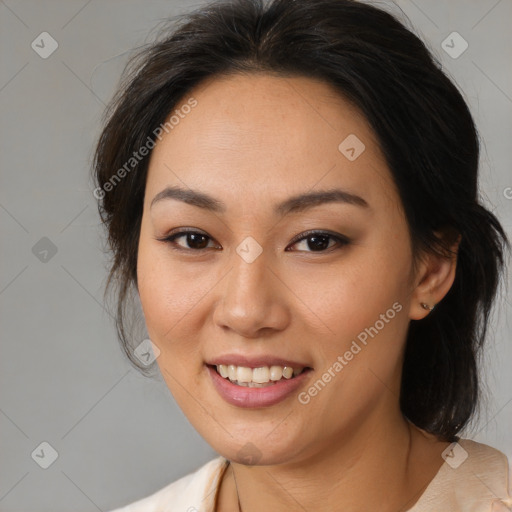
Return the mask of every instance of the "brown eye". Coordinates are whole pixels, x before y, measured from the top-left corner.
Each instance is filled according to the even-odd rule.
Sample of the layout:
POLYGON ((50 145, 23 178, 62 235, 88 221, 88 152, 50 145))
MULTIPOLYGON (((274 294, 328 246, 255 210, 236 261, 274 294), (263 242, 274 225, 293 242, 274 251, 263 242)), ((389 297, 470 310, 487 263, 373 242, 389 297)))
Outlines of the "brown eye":
POLYGON ((305 234, 301 234, 300 238, 296 238, 294 242, 292 242, 291 246, 301 244, 303 248, 298 251, 313 252, 326 252, 327 249, 330 249, 337 244, 340 246, 348 245, 349 241, 347 238, 340 235, 327 232, 310 232, 305 234))
POLYGON ((198 251, 203 250, 209 247, 209 243, 212 239, 207 235, 203 233, 195 231, 181 231, 159 240, 161 241, 173 244, 177 250, 187 250, 198 251), (177 240, 183 240, 180 242, 177 240))

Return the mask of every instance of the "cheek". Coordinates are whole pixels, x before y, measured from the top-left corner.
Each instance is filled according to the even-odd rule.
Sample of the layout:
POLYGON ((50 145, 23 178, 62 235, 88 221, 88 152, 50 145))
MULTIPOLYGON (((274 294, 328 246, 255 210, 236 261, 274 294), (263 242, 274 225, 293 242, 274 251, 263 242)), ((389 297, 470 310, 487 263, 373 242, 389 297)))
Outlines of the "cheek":
POLYGON ((337 317, 333 316, 338 332, 343 333, 337 346, 328 347, 328 368, 337 360, 344 368, 338 373, 341 377, 336 383, 336 393, 341 403, 353 403, 353 398, 357 395, 360 409, 366 407, 397 386, 401 363, 402 352, 406 337, 409 321, 407 313, 408 303, 407 275, 403 270, 407 269, 407 259, 382 258, 379 262, 368 262, 360 267, 354 267, 352 275, 346 282, 346 288, 340 298, 341 309, 337 317), (341 363, 337 356, 343 357, 341 363))
POLYGON ((308 421, 326 432, 325 425, 330 425, 329 430, 356 428, 362 418, 371 415, 380 402, 392 400, 399 395, 399 377, 402 361, 401 357, 408 324, 408 320, 405 307, 398 301, 393 301, 393 296, 375 294, 367 296, 365 301, 354 300, 347 294, 340 298, 338 303, 345 307, 337 311, 333 308, 330 324, 337 334, 334 343, 332 336, 320 338, 317 349, 321 346, 322 360, 317 372, 316 379, 301 397, 301 404, 307 403, 304 407, 304 414, 308 414, 308 421), (340 418, 344 418, 344 423, 340 425, 340 418))
POLYGON ((190 270, 194 265, 182 265, 172 262, 165 247, 154 247, 151 242, 141 241, 138 257, 138 286, 140 299, 149 335, 159 347, 162 352, 175 354, 180 353, 191 354, 193 340, 191 336, 193 329, 193 322, 200 310, 201 300, 208 288, 208 283, 204 273, 200 272, 198 266, 194 272, 190 270))
POLYGON ((295 295, 302 299, 298 303, 308 307, 300 306, 302 319, 319 335, 325 337, 329 351, 340 350, 364 329, 373 326, 378 321, 383 313, 390 322, 385 326, 395 323, 396 309, 405 311, 408 292, 406 274, 407 258, 376 249, 358 250, 335 264, 315 268, 311 271, 296 272, 287 279, 291 284, 295 295))
POLYGON ((200 284, 198 276, 191 278, 186 266, 181 266, 171 259, 170 250, 163 242, 154 241, 146 236, 141 236, 138 254, 138 262, 137 269, 139 293, 146 318, 151 324, 166 324, 169 328, 178 319, 184 315, 196 298, 200 284))
POLYGON ((139 294, 148 333, 151 340, 160 349, 160 354, 156 361, 170 391, 183 411, 188 415, 190 397, 187 391, 196 388, 198 376, 203 369, 202 360, 198 355, 199 344, 196 330, 193 323, 197 318, 201 298, 204 294, 204 287, 201 283, 201 276, 183 276, 180 268, 169 264, 169 259, 160 249, 141 245, 139 252, 138 266, 139 294))
POLYGON ((408 302, 408 270, 410 262, 406 248, 401 245, 385 244, 383 240, 359 249, 353 259, 347 258, 344 263, 327 271, 325 275, 307 284, 302 290, 308 304, 330 329, 322 329, 328 335, 320 336, 315 350, 321 350, 320 380, 329 381, 326 392, 322 391, 322 396, 316 403, 320 411, 327 401, 332 407, 333 422, 337 414, 349 414, 348 409, 354 408, 360 412, 396 386, 397 373, 401 366, 401 356, 408 326, 407 306, 408 302))
MULTIPOLYGON (((383 314, 394 319, 397 308, 405 311, 410 292, 409 287, 409 276, 411 264, 411 258, 406 237, 401 234, 396 237, 390 243, 391 233, 386 235, 386 229, 381 229, 378 236, 370 245, 360 252, 360 256, 351 266, 345 280, 346 290, 343 296, 348 318, 354 318, 354 325, 358 325, 360 330, 374 325, 383 314), (393 309, 395 303, 399 304, 393 309)), ((396 323, 392 319, 390 323, 396 323)))

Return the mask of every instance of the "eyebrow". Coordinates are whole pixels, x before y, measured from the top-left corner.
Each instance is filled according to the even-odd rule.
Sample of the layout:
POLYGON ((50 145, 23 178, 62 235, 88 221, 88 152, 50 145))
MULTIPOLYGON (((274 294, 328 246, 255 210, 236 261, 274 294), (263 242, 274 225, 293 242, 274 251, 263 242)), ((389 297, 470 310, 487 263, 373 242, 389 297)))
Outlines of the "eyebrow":
MULTIPOLYGON (((363 208, 370 209, 370 207, 366 200, 359 196, 341 189, 330 189, 322 191, 308 192, 293 196, 274 206, 274 214, 282 216, 292 213, 300 212, 326 203, 340 203, 358 206, 363 208)), ((150 208, 160 201, 172 199, 184 202, 191 205, 213 212, 221 214, 226 212, 227 208, 223 202, 197 190, 186 189, 176 186, 167 187, 156 195, 151 202, 150 208)))

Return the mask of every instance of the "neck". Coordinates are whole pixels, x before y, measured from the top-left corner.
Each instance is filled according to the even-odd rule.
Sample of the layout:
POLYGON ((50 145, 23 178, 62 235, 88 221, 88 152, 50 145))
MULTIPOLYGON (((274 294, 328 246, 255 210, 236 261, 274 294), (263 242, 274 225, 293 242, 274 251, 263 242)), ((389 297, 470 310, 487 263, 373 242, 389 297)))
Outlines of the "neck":
POLYGON ((228 510, 238 510, 238 498, 240 502, 240 512, 307 510, 323 511, 342 510, 348 512, 374 508, 383 511, 407 510, 416 502, 443 462, 440 454, 449 443, 441 443, 432 436, 426 436, 399 415, 396 419, 385 425, 368 422, 357 429, 353 428, 350 432, 337 433, 336 439, 326 440, 324 450, 315 454, 290 463, 265 466, 247 466, 232 461, 229 471, 231 489, 225 489, 231 497, 228 510), (384 506, 382 496, 386 497, 384 506))

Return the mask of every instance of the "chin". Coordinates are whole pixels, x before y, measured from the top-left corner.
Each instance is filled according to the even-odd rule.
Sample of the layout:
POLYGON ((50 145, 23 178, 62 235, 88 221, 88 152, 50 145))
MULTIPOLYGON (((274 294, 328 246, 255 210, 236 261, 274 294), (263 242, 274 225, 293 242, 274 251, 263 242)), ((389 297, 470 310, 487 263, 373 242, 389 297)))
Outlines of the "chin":
MULTIPOLYGON (((233 437, 228 436, 221 442, 218 437, 211 439, 205 436, 205 441, 218 453, 227 459, 237 463, 249 466, 259 466, 285 464, 293 461, 300 450, 300 445, 292 437, 280 435, 278 440, 269 438, 261 429, 255 428, 254 434, 250 428, 246 428, 243 435, 236 435, 236 433, 231 431, 233 437)), ((299 436, 298 440, 304 440, 304 436, 299 436)))

